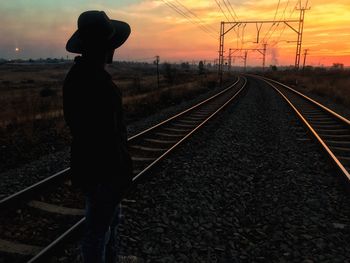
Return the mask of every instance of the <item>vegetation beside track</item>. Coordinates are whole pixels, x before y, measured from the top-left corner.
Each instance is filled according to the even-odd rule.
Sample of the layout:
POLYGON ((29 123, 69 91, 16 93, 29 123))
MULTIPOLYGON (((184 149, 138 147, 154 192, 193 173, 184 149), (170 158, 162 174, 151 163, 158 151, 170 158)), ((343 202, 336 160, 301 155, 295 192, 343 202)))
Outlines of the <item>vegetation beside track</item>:
POLYGON ((350 109, 350 69, 324 68, 316 68, 308 67, 303 70, 298 71, 292 70, 277 70, 266 73, 265 76, 272 78, 290 86, 302 92, 310 92, 314 94, 332 99, 335 103, 342 104, 350 109))
MULTIPOLYGON (((64 77, 72 64, 18 65, 0 65, 0 124, 0 133, 1 161, 0 172, 8 169, 39 158, 40 156, 55 152, 66 148, 70 141, 69 132, 63 120, 62 111, 62 95, 61 90, 64 77)), ((198 66, 191 67, 187 64, 179 65, 164 64, 160 66, 159 88, 157 82, 156 67, 152 64, 119 62, 109 66, 108 70, 123 93, 127 123, 139 120, 170 106, 195 98, 199 95, 216 88, 216 73, 200 72, 198 66)))

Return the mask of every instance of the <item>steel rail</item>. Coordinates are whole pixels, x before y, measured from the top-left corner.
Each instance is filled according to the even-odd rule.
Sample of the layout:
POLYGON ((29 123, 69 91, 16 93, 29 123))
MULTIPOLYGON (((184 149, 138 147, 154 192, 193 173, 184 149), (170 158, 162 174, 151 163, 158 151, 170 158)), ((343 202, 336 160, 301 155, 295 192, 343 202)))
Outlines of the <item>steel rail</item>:
MULTIPOLYGON (((85 221, 85 216, 81 220, 69 229, 41 251, 26 263, 36 263, 47 262, 48 257, 49 257, 59 248, 64 245, 64 243, 73 238, 82 228, 85 221)), ((133 183, 134 183, 149 171, 153 168, 170 153, 180 144, 182 143, 197 131, 211 119, 215 116, 233 100, 240 94, 245 87, 248 79, 244 78, 244 83, 240 89, 227 101, 218 109, 208 117, 200 124, 188 134, 169 149, 158 158, 150 164, 133 178, 133 183)), ((239 78, 235 83, 229 86, 225 91, 239 83, 239 78)), ((175 116, 177 116, 179 116, 188 111, 187 110, 175 116)), ((160 125, 155 125, 154 127, 158 127, 160 125)), ((145 134, 145 131, 139 134, 145 134)), ((153 129, 152 127, 146 131, 153 129)), ((168 119, 174 119, 175 115, 174 117, 168 119)), ((199 104, 203 105, 203 102, 199 104)), ((209 101, 208 99, 204 101, 209 101)), ((222 92, 219 93, 222 94, 222 92)))
POLYGON ((208 117, 200 124, 194 129, 164 153, 150 164, 150 165, 143 170, 137 175, 133 178, 133 181, 135 181, 149 170, 157 163, 162 159, 168 155, 174 149, 180 144, 187 139, 200 128, 205 124, 219 112, 228 104, 235 98, 236 98, 244 88, 246 86, 247 80, 248 79, 244 79, 244 83, 240 89, 223 105, 208 117))
POLYGON ((309 97, 294 89, 286 85, 275 80, 264 77, 261 77, 267 81, 273 82, 275 83, 282 86, 287 89, 299 95, 305 99, 318 106, 332 115, 343 122, 348 125, 350 125, 350 120, 349 120, 344 117, 333 111, 327 107, 323 105, 309 97))
POLYGON ((273 84, 271 82, 286 88, 307 101, 312 104, 320 108, 325 111, 338 120, 342 122, 347 126, 350 126, 350 121, 343 117, 321 104, 301 93, 277 81, 264 77, 253 75, 249 75, 257 78, 262 80, 277 91, 291 107, 302 122, 307 128, 322 148, 327 154, 327 155, 336 166, 340 172, 344 175, 347 180, 350 181, 350 176, 349 172, 335 154, 312 126, 309 122, 303 115, 301 111, 294 105, 288 97, 273 84))
POLYGON ((8 207, 16 203, 20 202, 26 198, 29 198, 32 194, 41 190, 48 186, 60 181, 63 179, 68 178, 68 175, 70 168, 66 168, 62 170, 28 187, 0 200, 0 209, 2 209, 6 207, 8 207))
MULTIPOLYGON (((70 166, 58 172, 53 175, 38 182, 30 186, 11 195, 0 200, 0 209, 12 206, 14 204, 30 198, 30 196, 35 195, 39 191, 50 185, 58 182, 68 177, 70 170, 70 166)), ((228 87, 214 95, 187 109, 159 123, 133 136, 128 139, 128 143, 138 138, 142 135, 155 129, 191 111, 214 99, 220 95, 226 92, 234 86, 241 80, 239 76, 236 81, 228 87)))
POLYGON ((199 107, 213 99, 224 93, 230 89, 234 86, 240 81, 240 77, 238 77, 238 79, 232 84, 228 87, 218 93, 207 99, 206 99, 199 103, 169 118, 168 119, 161 122, 129 138, 128 141, 135 139, 135 138, 140 136, 161 126, 169 122, 174 119, 183 115, 189 112, 194 109, 199 107))
MULTIPOLYGON (((180 136, 181 140, 177 139, 172 146, 157 158, 147 158, 137 157, 138 153, 136 153, 135 159, 142 162, 146 159, 152 161, 150 164, 142 165, 142 170, 136 172, 132 182, 135 187, 138 180, 144 176, 147 172, 163 159, 178 146, 213 117, 237 96, 243 89, 248 81, 244 77, 244 83, 239 90, 233 89, 237 84, 243 84, 239 76, 234 83, 228 87, 207 99, 183 111, 152 127, 133 136, 128 139, 128 144, 134 144, 135 146, 143 141, 152 141, 146 135, 169 136, 180 136), (183 135, 172 132, 162 133, 156 128, 163 129, 171 128, 173 125, 178 126, 178 130, 182 129, 187 130, 183 135), (186 124, 192 129, 183 128, 186 124), (181 123, 182 121, 187 122, 187 124, 181 123), (231 90, 233 90, 229 93, 225 93, 231 90)), ((12 195, 0 200, 0 209, 8 207, 17 203, 27 201, 33 198, 46 188, 54 183, 64 181, 70 171, 70 167, 63 170, 12 195)), ((81 229, 84 223, 84 218, 81 218, 80 221, 72 226, 50 244, 33 257, 27 262, 44 262, 53 253, 63 245, 67 240, 71 240, 81 229)), ((164 140, 153 140, 155 143, 164 142, 164 140)), ((172 142, 168 140, 166 143, 172 142)))

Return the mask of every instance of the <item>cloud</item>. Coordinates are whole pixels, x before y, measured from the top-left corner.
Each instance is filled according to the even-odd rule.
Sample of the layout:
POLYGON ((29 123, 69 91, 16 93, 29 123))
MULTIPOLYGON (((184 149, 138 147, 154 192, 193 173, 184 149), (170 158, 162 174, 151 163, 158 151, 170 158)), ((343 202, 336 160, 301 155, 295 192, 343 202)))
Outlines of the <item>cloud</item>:
MULTIPOLYGON (((59 57, 67 54, 64 48, 66 41, 76 29, 76 21, 79 14, 85 10, 92 9, 105 10, 109 17, 129 22, 132 28, 132 33, 128 41, 117 51, 117 57, 121 59, 135 59, 152 56, 159 54, 165 59, 183 60, 188 59, 217 58, 220 21, 225 21, 226 18, 214 0, 122 0, 118 1, 110 0, 75 0, 74 2, 66 0, 55 1, 35 0, 37 1, 18 0, 14 1, 0 1, 0 57, 11 57, 15 46, 21 45, 23 57, 34 56, 41 57, 54 56, 59 57), (185 16, 189 16, 191 21, 170 8, 165 2, 172 3, 182 10, 185 16), (211 33, 205 32, 208 29, 211 33)), ((350 37, 348 28, 350 18, 346 10, 350 10, 350 2, 346 0, 331 1, 327 0, 308 1, 312 8, 306 12, 303 42, 303 48, 308 47, 315 58, 317 54, 341 57, 343 53, 345 62, 348 57, 350 37)), ((239 20, 272 20, 276 14, 276 19, 289 18, 296 19, 300 15, 294 8, 299 1, 293 0, 282 0, 276 13, 278 1, 274 0, 231 0, 230 2, 239 20)), ((272 26, 264 24, 260 33, 261 39, 268 39, 268 49, 274 47, 278 52, 278 63, 283 64, 293 64, 296 44, 289 41, 296 41, 296 33, 282 23, 272 26)), ((244 47, 261 47, 251 42, 256 41, 256 24, 251 24, 244 29, 244 47)), ((239 30, 238 44, 241 45, 242 27, 236 32, 232 31, 225 39, 226 43, 225 48, 236 47, 237 43, 237 34, 239 30)), ((252 63, 260 64, 261 60, 259 54, 250 53, 252 63)), ((222 0, 219 1, 224 12, 229 19, 233 19, 227 9, 222 0)), ((267 63, 272 62, 273 57, 269 55, 267 63)), ((297 22, 289 24, 297 28, 297 22)))

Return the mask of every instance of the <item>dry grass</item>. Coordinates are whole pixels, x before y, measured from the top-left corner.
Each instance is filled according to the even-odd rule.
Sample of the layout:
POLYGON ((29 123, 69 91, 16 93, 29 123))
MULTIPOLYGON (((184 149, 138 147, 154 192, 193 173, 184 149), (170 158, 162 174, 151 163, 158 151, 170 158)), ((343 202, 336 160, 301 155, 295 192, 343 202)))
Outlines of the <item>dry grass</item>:
POLYGON ((303 72, 301 71, 297 72, 293 71, 286 71, 270 73, 267 75, 284 83, 291 85, 302 91, 306 91, 322 96, 330 98, 336 102, 345 105, 346 107, 350 107, 350 70, 330 70, 317 69, 313 70, 308 70, 303 72))
MULTIPOLYGON (((15 166, 20 163, 35 159, 41 155, 61 149, 69 144, 70 137, 62 115, 62 86, 64 78, 71 65, 0 65, 0 145, 2 149, 0 171, 6 168, 15 166)), ((214 87, 216 82, 216 74, 200 75, 195 71, 188 71, 174 70, 175 78, 171 82, 161 74, 160 86, 158 89, 154 66, 140 67, 121 64, 123 65, 113 65, 108 69, 117 84, 123 92, 127 121, 139 119, 169 106, 194 97, 214 87)))
MULTIPOLYGON (((28 66, 1 65, 0 70, 0 128, 9 124, 16 125, 35 121, 41 119, 45 120, 56 118, 62 116, 62 86, 65 75, 71 65, 62 65, 54 66, 50 65, 28 66)), ((144 105, 157 105, 167 103, 172 104, 186 98, 192 94, 197 92, 202 91, 215 82, 216 74, 199 75, 194 72, 181 72, 173 83, 169 83, 161 74, 160 79, 160 87, 157 86, 157 79, 153 71, 149 73, 130 69, 130 72, 118 72, 118 67, 111 66, 109 69, 114 80, 122 91, 124 99, 124 104, 128 112, 133 116, 140 112, 140 108, 144 109, 144 105)))

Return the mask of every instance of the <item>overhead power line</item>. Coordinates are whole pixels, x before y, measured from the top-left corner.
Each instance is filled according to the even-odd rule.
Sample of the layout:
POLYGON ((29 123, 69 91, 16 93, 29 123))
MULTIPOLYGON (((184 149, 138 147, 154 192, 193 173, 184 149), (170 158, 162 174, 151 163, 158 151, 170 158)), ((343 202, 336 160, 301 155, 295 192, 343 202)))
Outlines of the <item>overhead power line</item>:
MULTIPOLYGON (((224 0, 223 1, 223 2, 226 8, 233 20, 234 21, 236 21, 235 16, 238 20, 238 17, 233 8, 229 0, 224 0), (227 5, 226 1, 229 3, 227 5), (234 17, 233 15, 234 13, 234 17)), ((239 26, 236 30, 236 28, 233 29, 237 36, 237 49, 238 47, 238 38, 241 38, 241 44, 242 42, 241 49, 244 41, 244 30, 245 24, 243 27, 242 34, 240 34, 239 30, 239 26)), ((221 12, 224 16, 229 23, 230 21, 230 20, 223 9, 221 3, 220 5, 220 0, 215 0, 215 1, 221 12)))
POLYGON ((179 5, 199 21, 202 25, 206 27, 212 31, 216 34, 219 33, 216 31, 218 30, 213 27, 214 26, 209 25, 205 25, 205 21, 204 23, 203 20, 199 17, 191 10, 181 3, 180 1, 176 0, 175 0, 179 5))
POLYGON ((280 1, 281 0, 279 0, 277 5, 274 17, 274 22, 276 19, 276 17, 279 9, 280 1))
MULTIPOLYGON (((270 32, 272 28, 273 27, 277 24, 276 23, 272 23, 269 29, 266 33, 264 37, 263 38, 263 43, 264 43, 268 42, 266 40, 266 38, 270 32)), ((279 9, 280 1, 281 0, 278 0, 278 5, 277 3, 275 14, 273 20, 274 21, 276 21, 276 17, 279 9)), ((277 29, 275 27, 275 30, 273 32, 277 29)))
POLYGON ((231 4, 230 0, 227 0, 228 3, 232 12, 238 21, 239 19, 235 11, 234 10, 232 5, 231 4))
POLYGON ((223 2, 225 6, 233 20, 233 21, 237 21, 236 20, 228 6, 225 0, 223 0, 223 2))
MULTIPOLYGON (((281 20, 285 19, 285 13, 290 1, 291 0, 288 0, 283 12, 280 19, 281 20)), ((279 25, 278 23, 277 25, 274 29, 273 31, 269 36, 265 42, 266 44, 272 36, 278 27, 279 25)), ((281 30, 283 31, 285 30, 286 24, 284 24, 284 28, 281 30)), ((275 16, 276 18, 276 13, 275 16)), ((280 35, 281 37, 281 34, 280 35)))
POLYGON ((224 16, 228 22, 230 21, 226 14, 225 13, 218 0, 215 0, 216 3, 224 16))
POLYGON ((212 33, 207 27, 202 25, 199 21, 195 20, 193 20, 193 18, 187 14, 182 10, 178 6, 171 2, 166 0, 162 0, 165 4, 183 17, 193 24, 197 26, 203 31, 208 34, 213 38, 216 40, 217 40, 217 36, 212 33))
MULTIPOLYGON (((279 36, 278 36, 277 40, 273 45, 272 43, 272 47, 276 46, 279 43, 280 39, 284 32, 286 28, 286 25, 284 25, 279 36)), ((297 7, 299 4, 299 0, 295 1, 297 2, 293 9, 292 10, 289 16, 289 18, 291 18, 294 12, 297 8, 297 7)), ((285 9, 284 12, 285 14, 285 10, 286 10, 288 5, 287 5, 285 9)), ((288 0, 288 3, 287 4, 290 2, 288 0)))

